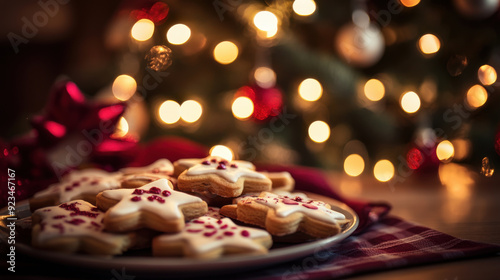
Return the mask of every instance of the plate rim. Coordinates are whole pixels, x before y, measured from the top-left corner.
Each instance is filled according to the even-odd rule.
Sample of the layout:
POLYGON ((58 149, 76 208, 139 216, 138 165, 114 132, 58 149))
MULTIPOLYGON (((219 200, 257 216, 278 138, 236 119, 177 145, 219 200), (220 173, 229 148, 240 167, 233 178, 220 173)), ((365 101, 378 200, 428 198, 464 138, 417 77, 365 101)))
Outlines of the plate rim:
MULTIPOLYGON (((352 222, 340 233, 334 236, 312 241, 305 243, 294 244, 286 247, 273 249, 264 255, 232 255, 215 259, 205 260, 184 258, 141 256, 116 256, 108 257, 79 254, 68 254, 44 250, 35 248, 26 243, 16 242, 16 248, 22 253, 35 258, 40 258, 47 261, 81 267, 89 267, 101 269, 115 269, 119 267, 126 267, 128 271, 143 273, 164 272, 188 272, 196 268, 196 272, 211 271, 216 271, 222 269, 232 269, 253 268, 273 265, 307 256, 338 243, 352 235, 359 225, 359 218, 355 211, 346 204, 332 198, 311 192, 303 191, 299 191, 314 199, 322 198, 326 202, 344 214, 347 213, 352 217, 352 222)), ((24 200, 16 204, 16 213, 28 211, 30 214, 28 200, 24 200)), ((0 240, 4 239, 7 235, 3 224, 0 224, 0 240)), ((7 207, 0 209, 0 216, 6 216, 7 207)))

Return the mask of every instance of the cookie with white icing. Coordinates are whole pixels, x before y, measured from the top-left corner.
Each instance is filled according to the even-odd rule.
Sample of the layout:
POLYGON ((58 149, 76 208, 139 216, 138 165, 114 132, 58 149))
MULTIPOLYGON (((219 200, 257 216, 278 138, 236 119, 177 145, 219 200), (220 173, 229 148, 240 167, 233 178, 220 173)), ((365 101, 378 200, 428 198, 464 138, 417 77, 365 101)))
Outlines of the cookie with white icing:
POLYGON ((101 191, 119 188, 122 174, 118 172, 111 173, 98 169, 85 169, 87 170, 73 171, 68 174, 59 182, 51 185, 45 189, 34 194, 34 197, 29 200, 31 211, 48 206, 52 206, 78 199, 84 200, 93 204, 95 204, 96 196, 101 191))
POLYGON ((156 174, 168 175, 172 175, 174 169, 172 163, 167 159, 160 159, 147 166, 139 167, 129 167, 120 169, 120 170, 124 175, 137 174, 149 173, 156 174))
POLYGON ((76 200, 56 206, 47 207, 36 210, 33 214, 32 241, 32 245, 37 248, 68 253, 83 252, 90 254, 103 255, 113 255, 120 254, 127 250, 134 242, 132 234, 116 234, 103 231, 104 227, 103 220, 105 214, 92 204, 82 200, 76 200))
POLYGON ((173 185, 175 190, 177 183, 177 179, 165 174, 157 173, 137 173, 139 174, 134 174, 126 175, 121 178, 121 188, 138 188, 143 186, 154 181, 161 179, 168 179, 173 185))
POLYGON ((267 192, 263 192, 257 197, 249 196, 238 201, 237 204, 227 205, 221 208, 221 214, 236 219, 245 223, 256 225, 264 228, 273 235, 278 236, 282 236, 292 234, 299 231, 316 238, 324 238, 338 234, 343 226, 349 222, 343 214, 332 210, 330 205, 324 202, 315 200, 305 200, 299 196, 293 197, 278 195, 267 192))
POLYGON ((114 232, 124 232, 143 228, 147 228, 163 232, 179 232, 185 227, 185 221, 199 217, 207 213, 207 204, 199 198, 191 195, 173 190, 171 182, 166 179, 161 179, 135 189, 120 189, 105 191, 98 194, 97 199, 97 207, 103 211, 107 211, 104 220, 105 229, 114 232))
POLYGON ((264 175, 270 179, 272 183, 272 190, 291 191, 293 191, 295 185, 295 181, 289 172, 284 171, 282 172, 274 172, 260 171, 258 172, 264 175))
POLYGON ((263 254, 267 253, 272 244, 272 239, 269 233, 264 230, 236 225, 229 219, 207 214, 204 216, 191 221, 187 223, 185 228, 179 233, 173 234, 166 234, 158 236, 153 239, 153 256, 181 256, 190 258, 205 259, 212 259, 220 257, 224 255, 243 254, 263 254))
MULTIPOLYGON (((224 160, 223 159, 223 158, 216 156, 208 156, 210 157, 202 158, 192 158, 182 159, 175 161, 173 165, 174 167, 174 176, 177 177, 183 172, 193 166, 201 163, 204 161, 210 161, 214 159, 218 161, 224 160)), ((233 160, 232 163, 236 164, 239 166, 247 168, 251 170, 255 170, 255 167, 251 162, 239 160, 233 160)))
POLYGON ((229 162, 223 159, 213 157, 209 160, 205 160, 200 163, 194 165, 180 174, 178 178, 178 189, 182 191, 203 193, 206 192, 223 197, 236 197, 245 193, 267 191, 271 189, 271 180, 262 174, 233 162, 229 162))

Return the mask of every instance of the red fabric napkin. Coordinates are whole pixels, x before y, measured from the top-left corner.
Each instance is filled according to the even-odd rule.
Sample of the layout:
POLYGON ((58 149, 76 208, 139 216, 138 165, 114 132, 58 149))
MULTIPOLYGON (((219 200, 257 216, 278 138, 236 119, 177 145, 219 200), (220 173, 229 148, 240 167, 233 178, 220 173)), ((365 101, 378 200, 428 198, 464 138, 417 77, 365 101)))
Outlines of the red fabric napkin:
MULTIPOLYGON (((345 203, 349 206, 358 214, 360 221, 358 228, 353 235, 339 244, 328 248, 322 248, 316 254, 291 262, 275 266, 252 273, 246 273, 245 277, 253 278, 280 279, 331 279, 356 274, 402 267, 492 254, 500 252, 500 246, 462 240, 440 232, 386 215, 391 208, 387 203, 350 200, 341 197, 328 182, 322 172, 317 169, 297 166, 257 165, 259 170, 276 171, 289 171, 296 182, 296 190, 312 192, 333 198, 345 203)), ((196 143, 177 138, 162 138, 144 146, 136 159, 131 165, 136 166, 146 165, 164 157, 174 161, 181 158, 193 157, 201 158, 207 156, 208 149, 196 143)))

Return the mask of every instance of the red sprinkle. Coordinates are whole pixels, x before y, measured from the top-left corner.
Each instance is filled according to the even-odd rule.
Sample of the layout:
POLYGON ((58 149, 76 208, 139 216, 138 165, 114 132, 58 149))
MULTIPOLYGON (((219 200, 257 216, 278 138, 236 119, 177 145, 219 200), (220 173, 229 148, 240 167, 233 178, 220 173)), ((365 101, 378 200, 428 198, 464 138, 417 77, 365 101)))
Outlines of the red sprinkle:
POLYGON ((132 201, 136 202, 141 200, 141 197, 137 196, 135 196, 131 198, 131 202, 132 201))
POLYGON ((209 225, 205 225, 205 228, 213 229, 216 228, 212 225, 208 224, 209 225))
POLYGON ((91 225, 96 226, 94 227, 100 228, 101 226, 101 225, 93 221, 91 221, 91 225))
POLYGON ((65 221, 65 222, 70 224, 77 225, 84 223, 85 223, 85 221, 81 219, 77 218, 73 219, 69 221, 65 221))
POLYGON ((217 223, 218 224, 222 224, 222 220, 218 220, 217 223))
POLYGON ((217 167, 218 170, 226 170, 227 169, 226 165, 222 164, 224 163, 219 163, 219 165, 217 167))
POLYGON ((204 224, 204 222, 200 220, 194 220, 191 222, 199 224, 204 224))
POLYGON ((293 199, 296 201, 301 202, 303 199, 301 197, 297 196, 293 199))
POLYGON ((167 197, 171 195, 171 192, 167 190, 164 190, 162 193, 163 196, 167 197))
POLYGON ((283 198, 282 201, 284 204, 291 205, 298 205, 299 203, 293 200, 287 198, 283 198))
POLYGON ((151 187, 148 192, 149 193, 155 194, 159 194, 161 193, 161 189, 157 187, 151 187))
POLYGON ((210 160, 212 161, 210 162, 216 163, 217 161, 218 160, 214 158, 210 160))
POLYGON ((94 213, 87 211, 82 211, 78 209, 71 213, 70 212, 70 216, 84 216, 92 218, 96 218, 99 214, 100 213, 94 213))
POLYGON ((151 172, 155 174, 160 173, 160 170, 158 168, 154 168, 151 172))
POLYGON ((232 168, 238 168, 237 164, 234 164, 234 163, 229 166, 232 168))
POLYGON ((211 232, 206 232, 205 231, 204 236, 209 237, 213 236, 217 231, 215 230, 211 232))
POLYGON ((241 230, 241 235, 244 237, 249 237, 250 235, 250 234, 247 230, 243 230, 242 232, 241 230))
POLYGON ((155 197, 154 196, 150 196, 146 198, 150 201, 154 201, 155 199, 155 197))
POLYGON ((65 187, 65 191, 71 191, 72 189, 72 187, 68 186, 69 187, 65 187))
POLYGON ((53 219, 61 219, 67 217, 64 215, 56 215, 58 216, 54 216, 53 219))
POLYGON ((319 208, 318 207, 314 205, 310 204, 303 204, 301 205, 307 208, 312 209, 314 210, 319 208))
POLYGON ((163 203, 165 203, 165 201, 162 197, 156 196, 155 197, 155 198, 158 202, 163 203))
POLYGON ((225 229, 229 226, 226 224, 222 226, 221 225, 220 229, 225 229))
POLYGON ((95 185, 99 183, 99 181, 97 180, 95 180, 90 183, 91 185, 95 185))
POLYGON ((187 229, 187 232, 192 233, 197 233, 202 231, 202 229, 187 229))
POLYGON ((59 233, 62 234, 64 232, 64 228, 62 224, 56 224, 51 226, 54 228, 59 229, 59 233))
POLYGON ((201 164, 206 165, 210 165, 211 163, 207 160, 205 160, 201 162, 203 163, 201 164))
POLYGON ((233 236, 234 234, 234 233, 230 231, 228 231, 224 232, 224 235, 227 236, 233 236))
POLYGON ((135 189, 133 193, 131 194, 136 194, 141 195, 146 191, 142 189, 135 189))
POLYGON ((71 185, 74 187, 80 186, 80 183, 79 182, 75 182, 71 185))

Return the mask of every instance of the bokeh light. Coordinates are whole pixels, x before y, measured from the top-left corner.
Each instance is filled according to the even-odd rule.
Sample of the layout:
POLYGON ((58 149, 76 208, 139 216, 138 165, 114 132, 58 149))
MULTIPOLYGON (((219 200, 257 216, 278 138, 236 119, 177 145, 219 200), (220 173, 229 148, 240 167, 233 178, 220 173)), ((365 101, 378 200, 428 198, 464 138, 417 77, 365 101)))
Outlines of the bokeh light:
POLYGON ((233 42, 227 41, 223 41, 216 45, 213 52, 214 59, 219 63, 222 64, 229 64, 235 61, 238 56, 238 47, 233 42))
POLYGON ((274 71, 270 68, 268 67, 259 67, 255 70, 254 75, 255 82, 261 87, 264 88, 270 88, 274 86, 276 82, 276 75, 274 71))
POLYGON ((149 40, 152 36, 154 32, 155 26, 153 22, 151 20, 147 19, 140 19, 140 20, 136 22, 133 26, 131 30, 131 35, 135 40, 140 41, 144 41, 149 40))
POLYGON ((125 101, 131 98, 135 93, 137 88, 137 84, 134 78, 128 75, 119 75, 114 81, 112 87, 112 92, 115 97, 116 98, 121 101, 125 101))
POLYGON ((357 177, 358 176, 364 171, 365 165, 364 159, 361 156, 357 154, 351 154, 345 159, 344 164, 344 170, 346 174, 353 177, 357 177))
POLYGON ((402 109, 407 113, 411 114, 416 112, 420 109, 421 102, 419 97, 416 92, 410 91, 404 93, 401 97, 400 104, 402 109))
POLYGON ((238 119, 246 119, 250 117, 253 114, 254 110, 254 106, 253 101, 249 98, 244 96, 240 96, 233 101, 232 108, 232 112, 234 116, 238 119))
POLYGON ((488 95, 486 90, 483 86, 479 85, 473 85, 468 91, 466 96, 466 100, 468 104, 471 108, 478 108, 485 104, 488 98, 488 95))
POLYGON ((418 169, 422 164, 423 162, 423 157, 422 153, 419 149, 415 148, 411 148, 408 152, 406 156, 408 167, 414 170, 418 169))
POLYGON ((432 34, 424 34, 419 40, 419 47, 423 54, 433 54, 439 51, 441 44, 439 38, 432 34))
POLYGON ((278 29, 278 24, 279 22, 277 16, 273 13, 269 11, 260 11, 254 16, 253 21, 255 26, 260 30, 266 32, 266 37, 269 38, 273 37, 277 33, 278 29))
POLYGON ((419 4, 420 2, 420 0, 400 0, 401 4, 406 7, 413 7, 419 4))
POLYGON ((232 161, 234 157, 233 151, 228 147, 223 145, 214 145, 210 150, 210 155, 212 156, 216 156, 220 157, 229 161, 232 161))
POLYGON ((365 96, 371 101, 378 101, 382 99, 384 97, 385 93, 385 88, 383 84, 380 80, 376 79, 370 79, 365 83, 364 90, 365 96))
POLYGON ((187 42, 189 39, 191 35, 191 31, 189 27, 184 24, 175 24, 168 30, 166 35, 168 42, 174 45, 181 45, 187 42))
POLYGON ((449 141, 448 140, 444 140, 439 143, 436 148, 436 154, 439 160, 443 162, 447 162, 451 161, 454 155, 454 148, 453 144, 449 141))
POLYGON ((492 66, 488 65, 484 65, 480 67, 478 71, 478 77, 480 81, 483 85, 490 85, 496 82, 497 78, 497 74, 495 69, 492 66))
POLYGON ((117 124, 115 131, 112 135, 113 137, 117 138, 121 138, 127 135, 127 134, 129 130, 129 125, 125 118, 123 117, 122 116, 117 124))
POLYGON ((375 165, 373 171, 374 176, 377 180, 382 182, 386 182, 390 180, 394 177, 395 171, 394 165, 388 160, 384 159, 383 160, 379 160, 375 165))
POLYGON ((167 100, 160 105, 159 110, 159 116, 162 121, 167 124, 171 124, 175 123, 179 120, 181 116, 180 111, 180 105, 176 102, 172 100, 167 100))
POLYGON ((315 1, 311 0, 295 0, 292 6, 293 10, 297 15, 302 16, 308 16, 314 13, 316 9, 316 5, 315 1))
POLYGON ((189 123, 191 123, 195 122, 201 117, 203 110, 203 109, 200 103, 196 101, 192 100, 188 100, 184 102, 183 102, 180 107, 180 117, 185 121, 189 123))
POLYGON ((315 79, 311 78, 307 78, 301 82, 298 88, 299 96, 303 99, 307 101, 315 101, 319 99, 322 95, 323 89, 320 83, 315 79))
POLYGON ((330 135, 330 128, 328 124, 326 122, 317 120, 312 123, 311 123, 308 129, 308 133, 311 140, 318 143, 322 143, 329 139, 330 135))

